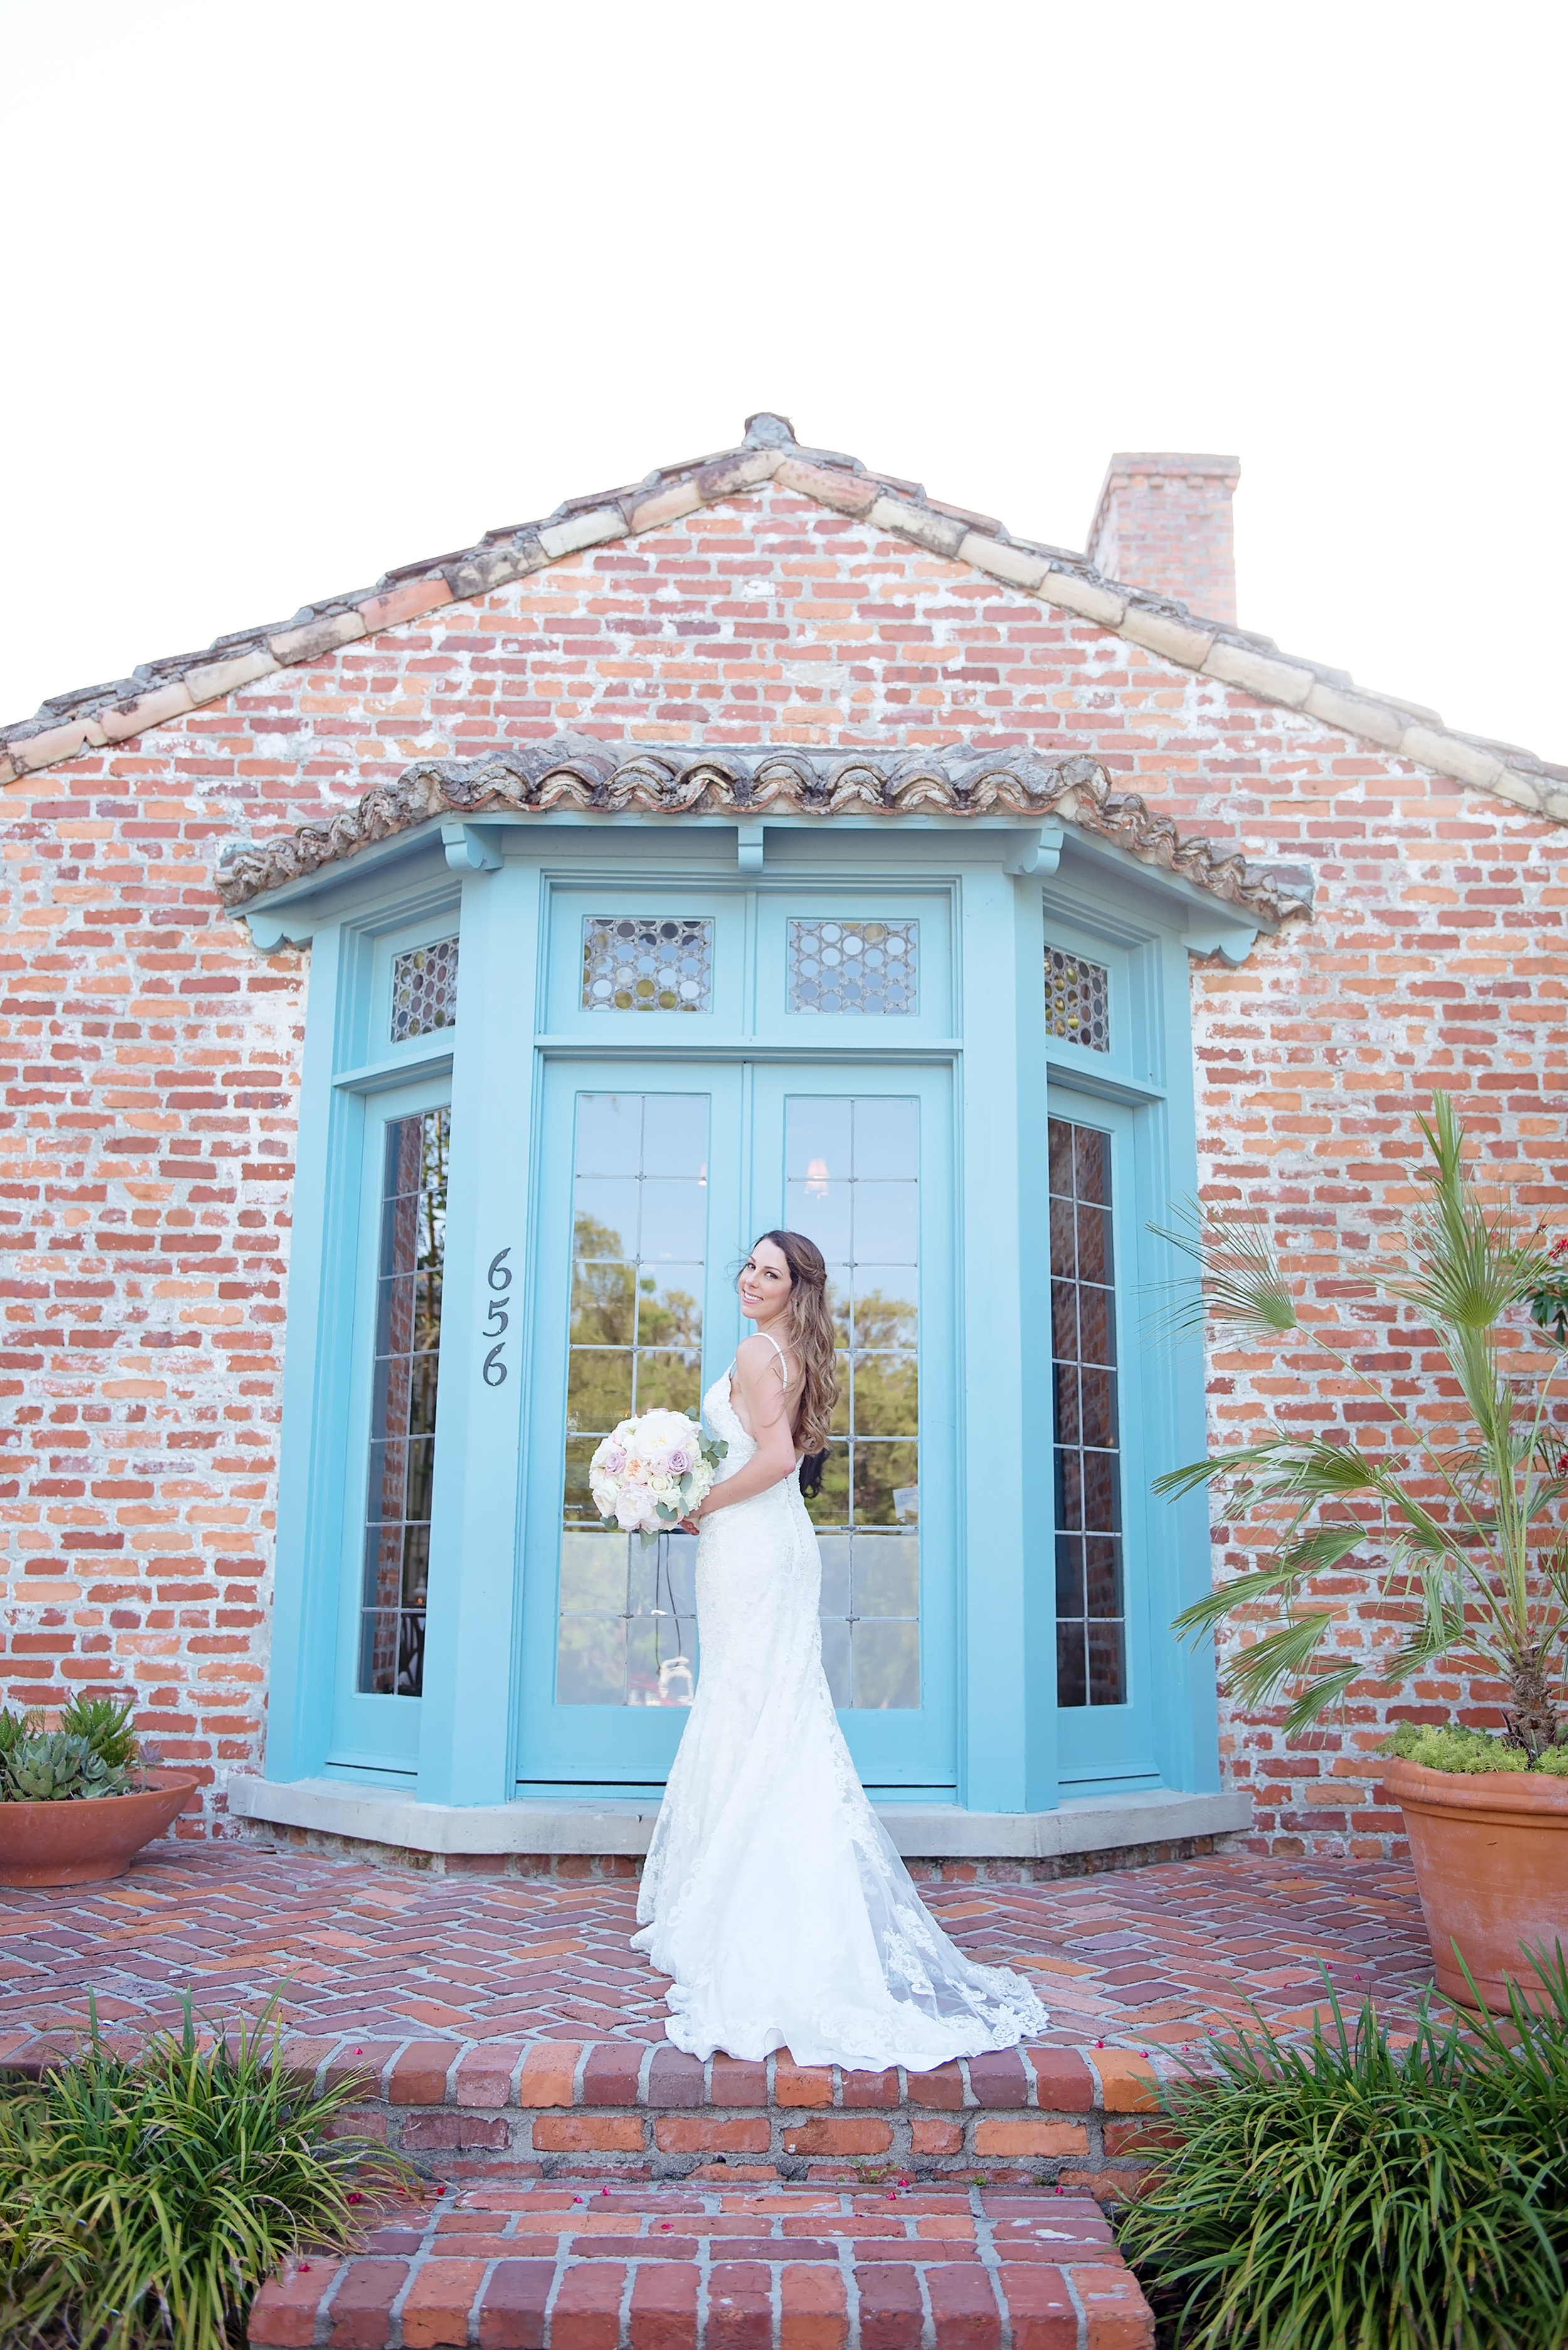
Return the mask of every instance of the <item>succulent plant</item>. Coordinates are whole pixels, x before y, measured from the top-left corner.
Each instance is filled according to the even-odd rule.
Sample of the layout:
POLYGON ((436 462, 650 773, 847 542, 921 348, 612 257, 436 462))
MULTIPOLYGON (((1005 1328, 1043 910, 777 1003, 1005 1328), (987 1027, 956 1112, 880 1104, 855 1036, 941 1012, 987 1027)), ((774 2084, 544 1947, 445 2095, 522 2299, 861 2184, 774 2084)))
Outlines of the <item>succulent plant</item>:
POLYGON ((84 1737, 58 1731, 30 1735, 13 1744, 4 1757, 4 1798, 13 1801, 30 1802, 90 1799, 129 1793, 131 1780, 127 1767, 104 1759, 84 1737))
POLYGON ((26 1740, 39 1733, 43 1728, 43 1716, 36 1711, 15 1712, 8 1708, 0 1709, 0 1778, 3 1778, 5 1760, 14 1750, 26 1740))
POLYGON ((129 1700, 122 1704, 110 1698, 89 1698, 78 1695, 70 1700, 60 1714, 57 1728, 63 1733, 84 1740, 105 1763, 121 1770, 131 1768, 139 1760, 139 1748, 132 1724, 132 1706, 129 1700))

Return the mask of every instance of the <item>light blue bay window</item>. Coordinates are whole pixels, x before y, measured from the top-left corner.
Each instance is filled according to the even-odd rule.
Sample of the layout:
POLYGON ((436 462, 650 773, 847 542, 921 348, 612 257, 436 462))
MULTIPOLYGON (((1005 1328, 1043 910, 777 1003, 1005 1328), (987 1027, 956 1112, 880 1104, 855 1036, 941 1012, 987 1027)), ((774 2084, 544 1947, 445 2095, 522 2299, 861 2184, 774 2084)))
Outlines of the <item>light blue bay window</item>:
POLYGON ((312 942, 289 1316, 267 1776, 389 1787, 441 1805, 657 1792, 701 1676, 690 1536, 643 1544, 601 1526, 587 1492, 587 1460, 616 1420, 657 1402, 693 1410, 742 1336, 733 1275, 757 1232, 784 1222, 812 1234, 828 1259, 841 1403, 811 1511, 822 1541, 824 1663, 859 1769, 878 1799, 1032 1813, 1070 1795, 1218 1784, 1211 1666, 1177 1648, 1168 1625, 1208 1577, 1203 1509, 1154 1503, 1151 1479, 1202 1445, 1201 1371, 1191 1350, 1156 1344, 1149 1328, 1172 1265, 1147 1227, 1196 1189, 1187 958, 1246 929, 1195 889, 1065 827, 1047 856, 1017 824, 979 819, 770 819, 763 850, 732 821, 505 816, 423 827, 276 893, 252 914, 257 940, 312 942))

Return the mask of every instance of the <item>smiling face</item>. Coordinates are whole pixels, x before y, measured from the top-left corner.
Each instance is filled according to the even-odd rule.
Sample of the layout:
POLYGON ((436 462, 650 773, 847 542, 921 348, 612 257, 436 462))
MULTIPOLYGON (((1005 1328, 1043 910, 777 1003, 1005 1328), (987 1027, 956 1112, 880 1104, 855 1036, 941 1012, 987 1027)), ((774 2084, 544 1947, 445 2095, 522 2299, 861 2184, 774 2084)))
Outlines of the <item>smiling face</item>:
POLYGON ((788 1301, 793 1284, 788 1262, 776 1243, 764 1239, 758 1243, 739 1275, 738 1289, 742 1313, 749 1319, 763 1322, 772 1320, 788 1301))

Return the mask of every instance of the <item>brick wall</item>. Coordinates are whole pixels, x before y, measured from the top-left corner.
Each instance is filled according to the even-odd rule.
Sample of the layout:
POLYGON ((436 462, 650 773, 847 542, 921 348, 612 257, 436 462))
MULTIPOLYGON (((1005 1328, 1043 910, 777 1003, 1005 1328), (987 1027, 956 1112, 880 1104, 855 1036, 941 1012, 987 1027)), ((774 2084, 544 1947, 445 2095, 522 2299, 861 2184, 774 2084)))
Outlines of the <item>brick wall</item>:
MULTIPOLYGON (((1216 1196, 1272 1199, 1287 1239, 1318 1267, 1331 1314, 1338 1270, 1377 1245, 1408 1196, 1414 1118, 1436 1082, 1457 1092, 1494 1173, 1544 1205, 1568 1184, 1559 828, 1160 659, 971 572, 775 488, 637 539, 593 549, 484 598, 351 644, 111 749, 88 752, 0 795, 9 889, 0 1023, 5 1274, 0 1490, 5 1685, 12 1699, 57 1705, 70 1687, 132 1689, 165 1752, 211 1778, 228 1762, 259 1760, 304 955, 258 956, 211 888, 220 845, 328 812, 413 758, 576 729, 618 739, 922 746, 954 741, 1093 754, 1189 831, 1318 871, 1318 920, 1258 949, 1243 968, 1194 967, 1202 1180, 1216 1196)), ((1342 1725, 1286 1748, 1275 1721, 1224 1716, 1228 1766, 1256 1795, 1259 1841, 1286 1850, 1381 1849, 1398 1823, 1372 1806, 1367 1759, 1387 1706, 1368 1688, 1342 1725)), ((1329 1421, 1349 1409, 1303 1355, 1281 1390, 1280 1365, 1222 1356, 1212 1367, 1213 1425, 1231 1439, 1273 1409, 1329 1421)), ((1431 1390, 1428 1365, 1411 1357, 1412 1391, 1431 1390)))

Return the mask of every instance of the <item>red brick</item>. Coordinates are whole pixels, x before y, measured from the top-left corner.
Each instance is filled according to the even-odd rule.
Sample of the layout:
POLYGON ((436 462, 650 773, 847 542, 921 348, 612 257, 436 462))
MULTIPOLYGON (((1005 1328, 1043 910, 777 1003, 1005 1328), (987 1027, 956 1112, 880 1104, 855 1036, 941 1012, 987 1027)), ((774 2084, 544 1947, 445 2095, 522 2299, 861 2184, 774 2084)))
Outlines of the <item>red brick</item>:
POLYGON ((582 2076, 582 2100, 587 2106, 629 2106, 638 2103, 638 2084, 645 2051, 639 2043, 607 2040, 591 2047, 582 2076))
POLYGON ((574 2100, 574 2079, 582 2047, 582 2043, 541 2041, 531 2044, 519 2077, 518 2103, 524 2107, 571 2106, 574 2100))
POLYGON ((779 2350, 844 2350, 849 2334, 845 2282, 837 2268, 786 2264, 781 2272, 779 2350))
POLYGON ((909 2266, 880 2263, 857 2269, 857 2284, 859 2303, 861 2350, 909 2350, 920 2341, 924 2313, 918 2279, 909 2266))
POLYGON ((1045 2263, 1023 2265, 1004 2261, 998 2276, 1000 2291, 1010 2315, 1013 2350, 1078 2350, 1078 2314, 1061 2268, 1045 2263))
POLYGON ((976 2122, 972 2144, 976 2157, 1017 2159, 1036 2156, 1084 2155, 1087 2150, 1087 2132, 1085 2125, 1054 2120, 1032 2115, 984 2117, 976 2122))
POLYGON ((955 2155, 961 2151, 963 2143, 963 2128, 962 2124, 913 2117, 910 2124, 912 2150, 915 2154, 932 2157, 955 2155))
POLYGON ((253 2304, 248 2333, 252 2343, 267 2345, 267 2350, 294 2350, 315 2342, 317 2312, 323 2298, 339 2271, 337 2261, 309 2262, 287 2270, 263 2285, 253 2304))
MULTIPOLYGON (((410 2264, 406 2260, 359 2258, 351 2262, 331 2305, 330 2350, 384 2350, 388 2331, 389 2314, 408 2276, 410 2264)), ((251 2322, 251 2339, 255 2340, 254 2312, 251 2322)))
POLYGON ((766 2064, 740 2061, 720 2053, 711 2059, 710 2096, 714 2106, 746 2106, 765 2107, 768 2103, 766 2064))
POLYGON ((437 2345, 466 2345, 469 2336, 469 2314, 486 2273, 483 2260, 429 2258, 415 2272, 402 2304, 401 2324, 404 2350, 437 2350, 437 2345))
POLYGON ((496 2264, 486 2285, 479 2314, 478 2334, 481 2350, 545 2350, 546 2309, 556 2270, 553 2259, 505 2259, 496 2264))
POLYGON ((672 2153, 727 2154, 736 2152, 766 2154, 771 2143, 771 2126, 765 2116, 736 2117, 722 2120, 706 2114, 698 2116, 661 2115, 655 2123, 655 2142, 660 2150, 672 2153))
POLYGON ((1182 2132, 1173 2125, 1156 2122, 1120 2122, 1106 2120, 1102 2132, 1106 2157, 1140 2153, 1152 2153, 1172 2149, 1181 2142, 1182 2132))
POLYGON ((1151 2350, 1156 2337, 1152 2314, 1136 2280, 1124 2266, 1092 2266, 1073 2264, 1072 2281, 1084 2304, 1087 2320, 1087 2350, 1151 2350))
POLYGON ((1049 2111, 1086 2112, 1092 2110, 1096 2102, 1096 2082, 1082 2056, 1075 2051, 1032 2045, 1024 2053, 1036 2079, 1036 2102, 1040 2109, 1049 2111))
POLYGON ((1158 2111, 1158 2076, 1148 2058, 1126 2049, 1096 2048, 1091 2060, 1099 2075, 1104 2106, 1106 2113, 1138 2113, 1158 2111))
POLYGON ((772 2339, 772 2282, 769 2268, 759 2262, 715 2262, 709 2273, 706 2350, 767 2350, 772 2339))
POLYGON ((896 2107, 902 2102, 899 2075, 897 2071, 868 2072, 846 2071, 842 2077, 842 2105, 849 2108, 896 2107))
POLYGON ((566 2271, 556 2293, 551 2319, 551 2350, 617 2350, 619 2335, 619 2314, 626 2288, 625 2263, 607 2262, 583 2265, 566 2271))
POLYGON ((692 2108, 704 2102, 704 2068, 701 2060, 681 2051, 667 2047, 656 2049, 649 2069, 646 2101, 650 2106, 692 2108))
POLYGON ((831 2067, 796 2065, 785 2052, 775 2059, 773 2103, 785 2108, 831 2105, 833 2101, 833 2074, 831 2067))
POLYGON ((700 2272, 691 2261, 641 2261, 635 2273, 629 2316, 630 2350, 693 2350, 697 2336, 697 2315, 700 2272))
POLYGON ((510 2078, 522 2053, 514 2046, 504 2043, 487 2043, 469 2049, 461 2058, 456 2075, 456 2103, 461 2106, 502 2106, 508 2102, 510 2078))
POLYGON ((944 2350, 1001 2350, 1002 2319, 989 2271, 978 2262, 931 2266, 924 2272, 937 2338, 944 2350))
POLYGON ((892 2125, 886 2120, 870 2116, 835 2115, 820 2115, 803 2124, 789 2126, 784 2132, 784 2151, 790 2155, 849 2157, 885 2154, 893 2143, 892 2125))
POLYGON ((580 2113, 573 2115, 541 2114, 533 2123, 533 2144, 535 2150, 545 2152, 642 2151, 645 2141, 645 2126, 640 2116, 580 2113))
POLYGON ((1028 2082, 1021 2052, 1017 2049, 986 2052, 967 2061, 971 2088, 981 2108, 1020 2108, 1025 2104, 1028 2082))
POLYGON ((928 2071, 909 2073, 909 2095, 910 2104, 938 2108, 959 2109, 965 2105, 963 2076, 957 2063, 950 2063, 928 2071))

